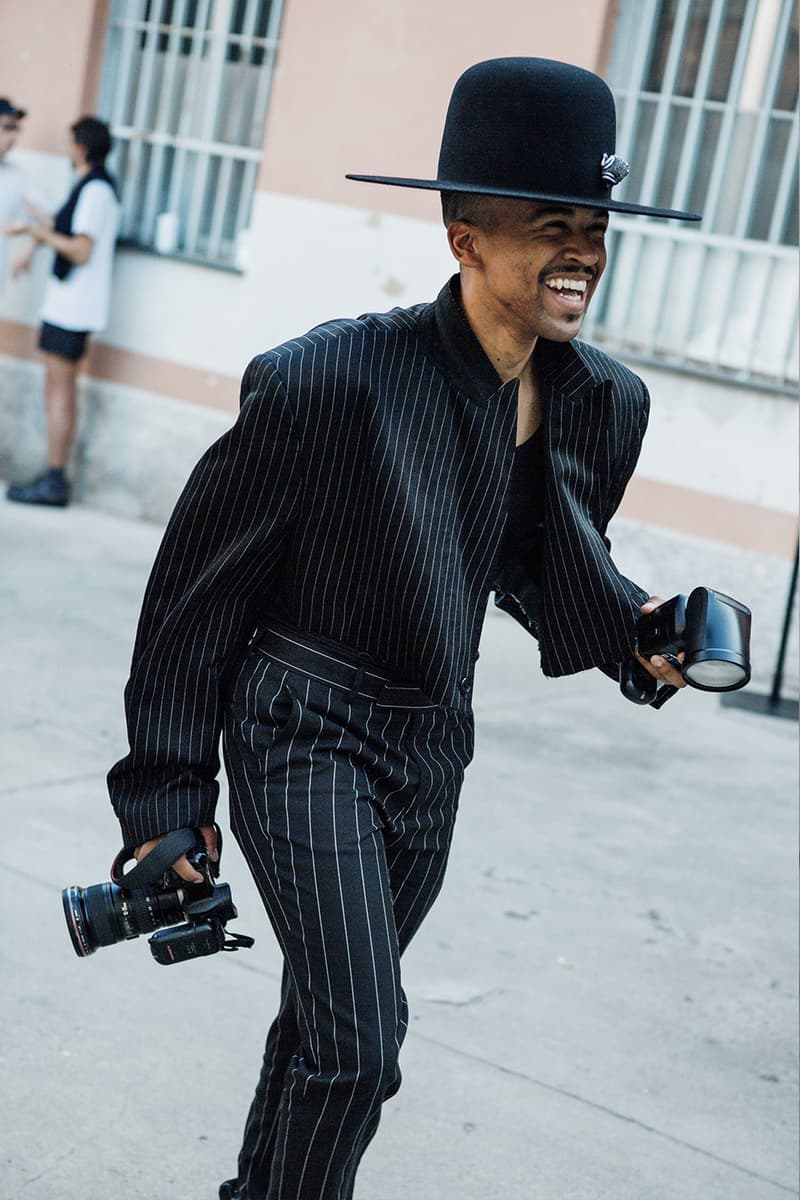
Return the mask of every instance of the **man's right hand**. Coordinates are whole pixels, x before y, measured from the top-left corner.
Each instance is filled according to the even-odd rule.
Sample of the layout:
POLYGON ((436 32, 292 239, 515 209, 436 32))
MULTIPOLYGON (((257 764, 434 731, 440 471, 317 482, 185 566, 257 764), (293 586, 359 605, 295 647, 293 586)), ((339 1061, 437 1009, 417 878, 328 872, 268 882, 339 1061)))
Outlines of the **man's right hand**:
MULTIPOLYGON (((194 868, 190 865, 185 853, 172 864, 172 868, 186 883, 203 883, 203 876, 194 868)), ((210 861, 214 862, 218 861, 218 854, 216 840, 216 829, 212 826, 206 826, 199 829, 209 855, 210 861)), ((134 855, 137 862, 142 861, 166 835, 162 835, 146 842, 135 848, 134 855)))

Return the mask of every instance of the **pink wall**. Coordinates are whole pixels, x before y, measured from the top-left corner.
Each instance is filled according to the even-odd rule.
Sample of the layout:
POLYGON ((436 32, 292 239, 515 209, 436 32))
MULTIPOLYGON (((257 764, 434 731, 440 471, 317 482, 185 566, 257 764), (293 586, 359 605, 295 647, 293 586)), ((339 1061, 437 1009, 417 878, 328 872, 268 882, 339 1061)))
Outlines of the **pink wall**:
POLYGON ((11 98, 14 103, 29 110, 20 144, 26 148, 60 154, 66 153, 66 129, 77 117, 92 110, 95 98, 108 0, 6 0, 2 5, 0 44, 0 94, 11 98))
MULTIPOLYGON (((346 172, 427 176, 435 171, 441 128, 453 82, 467 66, 484 58, 517 54, 559 58, 600 70, 617 0, 491 0, 428 0, 287 0, 259 182, 259 188, 414 216, 437 216, 436 194, 352 183, 343 179, 346 172)), ((21 146, 61 154, 66 148, 65 129, 73 119, 94 107, 110 0, 5 0, 0 41, 0 91, 28 110, 21 146)))
POLYGON ((614 5, 607 0, 491 0, 382 0, 339 0, 334 4, 311 0, 287 0, 259 185, 262 189, 307 196, 429 219, 438 213, 436 194, 350 182, 343 178, 346 172, 430 177, 434 176, 443 121, 453 82, 466 67, 483 59, 507 55, 529 55, 561 59, 596 70, 603 61, 608 21, 614 5))

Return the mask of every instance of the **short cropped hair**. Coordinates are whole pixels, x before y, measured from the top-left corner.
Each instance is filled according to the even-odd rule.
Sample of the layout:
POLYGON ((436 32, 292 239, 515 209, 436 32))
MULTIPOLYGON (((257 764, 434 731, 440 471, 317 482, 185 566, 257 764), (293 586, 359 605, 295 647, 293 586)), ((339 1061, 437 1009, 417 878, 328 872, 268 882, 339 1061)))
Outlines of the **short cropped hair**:
POLYGON ((446 228, 456 220, 462 220, 490 231, 496 226, 497 221, 495 209, 492 203, 493 197, 477 193, 450 191, 441 191, 442 216, 446 228))
POLYGON ((83 116, 72 125, 70 129, 75 142, 85 148, 87 155, 87 161, 92 165, 102 166, 113 145, 108 125, 94 116, 83 116))

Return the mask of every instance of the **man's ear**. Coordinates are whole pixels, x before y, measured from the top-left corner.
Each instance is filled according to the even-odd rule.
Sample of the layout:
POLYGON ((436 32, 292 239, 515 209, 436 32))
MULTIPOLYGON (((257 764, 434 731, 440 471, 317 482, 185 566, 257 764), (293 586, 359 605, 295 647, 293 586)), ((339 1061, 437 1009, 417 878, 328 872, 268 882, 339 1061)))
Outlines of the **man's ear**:
POLYGON ((464 267, 474 267, 479 265, 481 261, 477 246, 476 227, 469 222, 462 220, 456 220, 449 225, 447 231, 448 242, 453 255, 460 265, 464 267))

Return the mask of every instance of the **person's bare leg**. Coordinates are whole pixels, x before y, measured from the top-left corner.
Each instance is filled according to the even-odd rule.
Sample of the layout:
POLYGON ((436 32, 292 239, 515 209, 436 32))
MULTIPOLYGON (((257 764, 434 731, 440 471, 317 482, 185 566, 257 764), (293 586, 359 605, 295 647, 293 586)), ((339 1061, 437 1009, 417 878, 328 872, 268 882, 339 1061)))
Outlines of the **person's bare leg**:
POLYGON ((78 363, 50 353, 45 353, 45 395, 47 419, 47 435, 48 467, 64 469, 74 435, 76 419, 76 384, 78 363))
POLYGON ((65 506, 70 501, 70 487, 63 472, 74 436, 76 420, 76 383, 78 364, 61 356, 45 351, 45 400, 47 423, 48 470, 29 482, 11 484, 6 493, 9 500, 27 504, 65 506))

